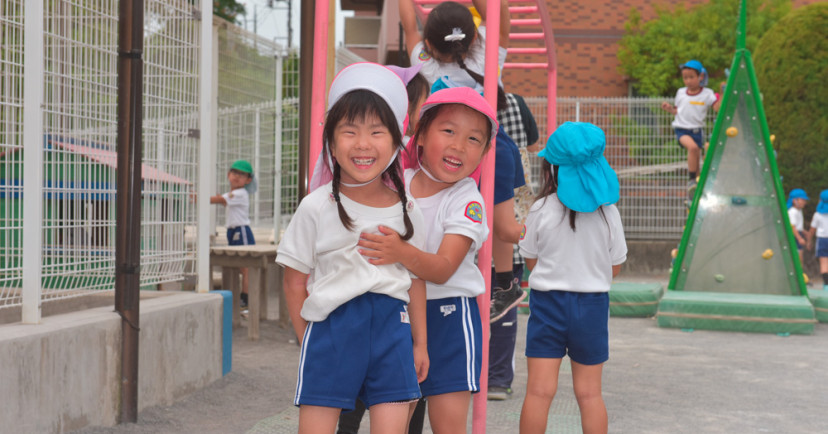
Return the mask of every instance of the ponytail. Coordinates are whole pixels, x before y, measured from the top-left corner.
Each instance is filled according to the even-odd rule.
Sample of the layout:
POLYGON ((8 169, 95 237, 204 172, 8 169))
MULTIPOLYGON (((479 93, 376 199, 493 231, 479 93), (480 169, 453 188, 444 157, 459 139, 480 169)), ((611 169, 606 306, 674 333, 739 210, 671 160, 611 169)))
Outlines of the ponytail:
POLYGON ((339 192, 340 182, 340 167, 338 163, 334 163, 334 168, 332 186, 332 193, 337 206, 339 216, 342 223, 349 231, 354 229, 354 225, 353 221, 349 216, 341 203, 340 190, 339 192))
POLYGON ((400 157, 398 156, 394 165, 386 172, 393 183, 394 186, 397 191, 403 210, 403 217, 405 229, 405 233, 401 235, 401 239, 407 241, 414 235, 414 228, 407 211, 408 209, 408 198, 405 192, 403 181, 400 176, 398 168, 400 163, 400 157))

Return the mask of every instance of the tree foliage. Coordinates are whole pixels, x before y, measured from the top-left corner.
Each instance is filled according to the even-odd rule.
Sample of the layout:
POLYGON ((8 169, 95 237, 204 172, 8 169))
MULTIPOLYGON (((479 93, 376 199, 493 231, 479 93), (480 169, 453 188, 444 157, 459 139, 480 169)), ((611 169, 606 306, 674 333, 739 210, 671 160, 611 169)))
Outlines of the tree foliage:
POLYGON ((232 23, 238 24, 238 17, 245 14, 245 7, 236 0, 213 0, 213 7, 214 15, 221 17, 232 23))
POLYGON ((776 136, 775 146, 777 150, 779 167, 786 192, 794 188, 804 188, 811 198, 807 208, 808 213, 813 212, 820 191, 828 187, 828 87, 824 84, 828 76, 828 23, 828 3, 822 2, 797 9, 778 22, 766 33, 757 46, 754 62, 770 132, 776 136))
MULTIPOLYGON (((672 10, 656 5, 656 18, 645 22, 637 9, 633 8, 625 27, 625 33, 619 44, 620 72, 632 78, 634 88, 642 95, 656 96, 672 94, 683 85, 678 70, 678 65, 690 59, 696 59, 702 62, 709 73, 711 87, 724 79, 724 69, 730 66, 735 50, 740 0, 712 0, 689 10, 681 3, 672 10)), ((747 30, 746 45, 749 50, 755 48, 759 40, 771 26, 791 10, 791 0, 747 0, 747 30)))

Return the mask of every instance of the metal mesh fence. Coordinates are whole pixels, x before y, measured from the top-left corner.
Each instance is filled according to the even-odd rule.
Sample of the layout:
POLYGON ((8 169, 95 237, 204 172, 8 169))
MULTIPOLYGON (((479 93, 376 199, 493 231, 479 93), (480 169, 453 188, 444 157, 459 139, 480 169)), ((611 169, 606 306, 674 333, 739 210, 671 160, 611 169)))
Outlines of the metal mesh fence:
MULTIPOLYGON (((607 143, 605 156, 618 175, 621 189, 618 205, 628 239, 680 239, 686 218, 687 209, 684 202, 687 197, 687 186, 686 151, 680 147, 670 124, 674 116, 660 109, 661 102, 671 98, 559 98, 557 102, 557 124, 569 121, 590 122, 602 128, 606 134, 607 143)), ((548 137, 546 130, 546 97, 529 97, 526 101, 536 119, 540 132, 542 147, 548 137)), ((532 183, 537 187, 540 182, 540 159, 532 158, 532 183)), ((712 131, 716 113, 709 113, 705 137, 712 131)))
POLYGON ((22 196, 22 183, 19 175, 22 171, 22 160, 8 157, 22 153, 23 106, 23 0, 5 0, 0 3, 0 308, 9 305, 16 305, 20 303, 18 289, 22 274, 21 249, 22 215, 19 200, 22 196))

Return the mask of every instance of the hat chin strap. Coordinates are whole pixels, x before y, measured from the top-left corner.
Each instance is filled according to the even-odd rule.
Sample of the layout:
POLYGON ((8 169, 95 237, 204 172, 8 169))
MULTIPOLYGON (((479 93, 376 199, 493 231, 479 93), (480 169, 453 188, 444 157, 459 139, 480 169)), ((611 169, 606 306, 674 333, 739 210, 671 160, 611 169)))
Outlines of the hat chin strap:
POLYGON ((419 169, 430 179, 435 182, 449 184, 449 182, 443 181, 437 178, 427 170, 423 164, 420 160, 419 151, 416 152, 416 153, 418 165, 419 165, 419 169))
MULTIPOLYGON (((399 148, 397 148, 389 161, 385 167, 382 172, 370 180, 366 182, 362 183, 356 183, 352 184, 343 182, 340 179, 340 184, 349 187, 359 187, 367 185, 373 182, 377 179, 381 177, 395 161, 399 152, 399 148)), ((334 173, 334 169, 333 165, 332 158, 328 152, 326 160, 327 161, 332 174, 334 173)))

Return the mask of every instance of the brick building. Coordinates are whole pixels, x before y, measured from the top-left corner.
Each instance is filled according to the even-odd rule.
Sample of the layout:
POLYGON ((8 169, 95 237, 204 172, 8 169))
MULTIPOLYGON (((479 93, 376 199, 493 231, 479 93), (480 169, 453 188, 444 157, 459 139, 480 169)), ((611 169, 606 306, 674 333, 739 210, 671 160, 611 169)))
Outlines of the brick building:
MULTIPOLYGON (((672 8, 681 2, 689 9, 708 0, 665 1, 631 0, 547 0, 547 6, 554 32, 556 46, 559 96, 587 96, 594 97, 627 96, 629 92, 628 80, 619 72, 619 62, 617 58, 618 43, 623 34, 625 24, 633 7, 637 8, 645 21, 655 17, 655 4, 672 8)), ((526 96, 545 96, 546 88, 545 70, 529 69, 505 69, 503 79, 506 90, 526 96)), ((509 55, 508 62, 520 62, 528 60, 527 56, 509 55)), ((794 8, 813 3, 818 0, 793 0, 794 8)))

